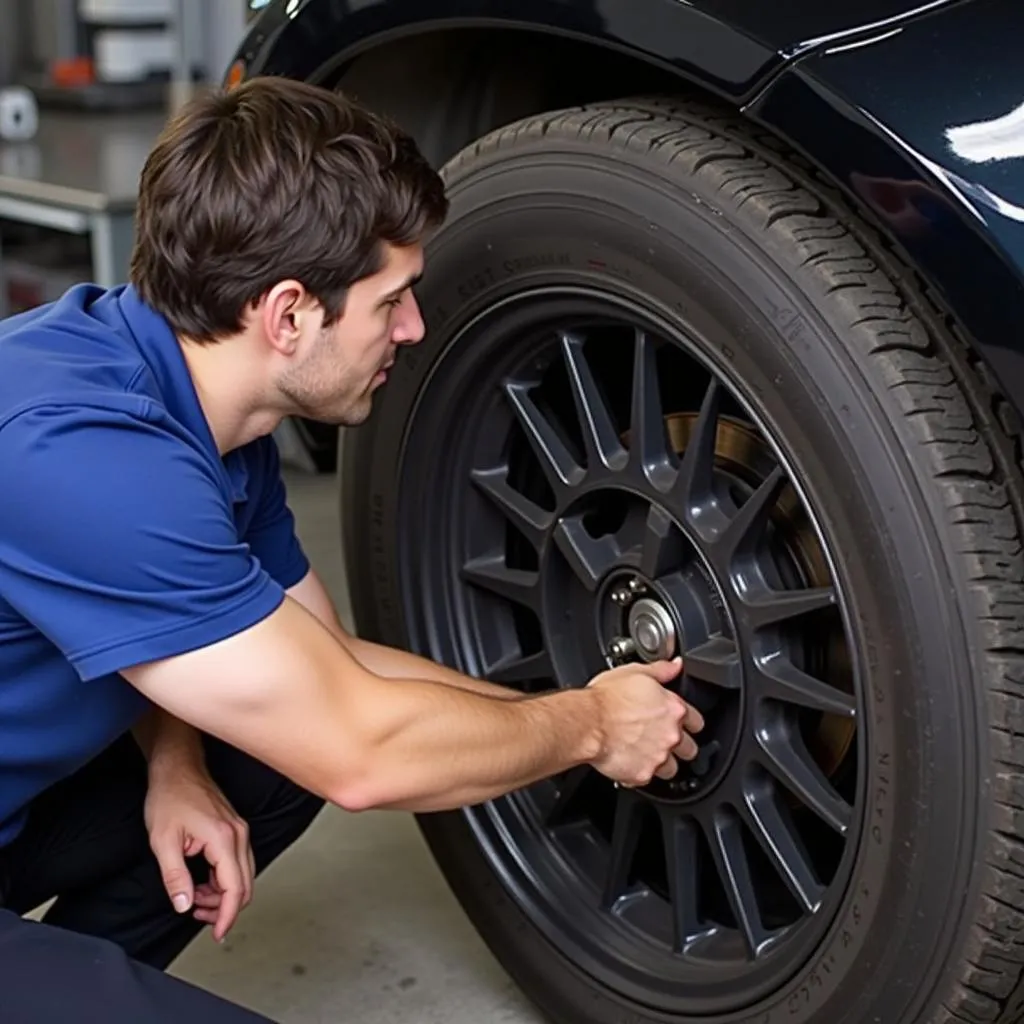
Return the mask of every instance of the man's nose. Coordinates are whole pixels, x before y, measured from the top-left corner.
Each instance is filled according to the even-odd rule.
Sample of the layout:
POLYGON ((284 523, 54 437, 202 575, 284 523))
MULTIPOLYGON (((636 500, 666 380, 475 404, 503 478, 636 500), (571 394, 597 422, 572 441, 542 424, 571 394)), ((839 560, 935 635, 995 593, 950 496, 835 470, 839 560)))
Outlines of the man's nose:
POLYGON ((416 299, 411 294, 401 308, 402 316, 395 328, 393 335, 393 341, 397 344, 415 344, 421 342, 425 334, 425 325, 416 299))

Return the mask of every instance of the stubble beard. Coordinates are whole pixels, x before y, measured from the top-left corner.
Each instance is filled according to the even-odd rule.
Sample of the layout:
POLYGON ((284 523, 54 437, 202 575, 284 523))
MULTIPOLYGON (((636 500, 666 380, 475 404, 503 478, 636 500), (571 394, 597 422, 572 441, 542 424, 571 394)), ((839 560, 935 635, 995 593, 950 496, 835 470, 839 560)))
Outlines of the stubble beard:
POLYGON ((293 415, 338 427, 355 427, 366 421, 372 410, 372 389, 354 380, 352 374, 333 366, 328 367, 318 356, 327 355, 326 346, 311 354, 305 364, 297 367, 280 380, 278 387, 293 415), (333 375, 334 387, 327 383, 333 375))

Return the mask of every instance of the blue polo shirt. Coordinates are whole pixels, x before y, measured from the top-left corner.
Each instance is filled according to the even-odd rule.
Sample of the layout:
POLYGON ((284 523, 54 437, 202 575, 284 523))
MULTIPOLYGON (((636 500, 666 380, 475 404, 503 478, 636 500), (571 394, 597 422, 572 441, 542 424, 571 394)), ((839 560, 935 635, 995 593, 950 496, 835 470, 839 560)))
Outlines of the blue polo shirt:
POLYGON ((28 803, 44 789, 77 769, 132 726, 149 705, 118 673, 129 666, 207 646, 254 625, 280 606, 284 590, 300 581, 310 568, 295 534, 272 437, 262 438, 223 456, 218 453, 176 339, 165 320, 144 304, 130 286, 107 290, 81 284, 50 305, 0 322, 0 846, 11 840, 21 829, 28 803))

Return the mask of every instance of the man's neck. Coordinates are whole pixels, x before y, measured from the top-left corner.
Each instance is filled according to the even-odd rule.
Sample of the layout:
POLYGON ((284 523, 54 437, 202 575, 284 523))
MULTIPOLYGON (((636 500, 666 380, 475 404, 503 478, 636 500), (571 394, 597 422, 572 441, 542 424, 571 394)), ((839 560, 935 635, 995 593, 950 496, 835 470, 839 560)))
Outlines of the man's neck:
POLYGON ((272 433, 284 417, 284 411, 272 408, 261 391, 261 383, 255 372, 232 346, 245 344, 241 338, 205 345, 178 340, 204 415, 219 452, 223 455, 260 437, 272 433))

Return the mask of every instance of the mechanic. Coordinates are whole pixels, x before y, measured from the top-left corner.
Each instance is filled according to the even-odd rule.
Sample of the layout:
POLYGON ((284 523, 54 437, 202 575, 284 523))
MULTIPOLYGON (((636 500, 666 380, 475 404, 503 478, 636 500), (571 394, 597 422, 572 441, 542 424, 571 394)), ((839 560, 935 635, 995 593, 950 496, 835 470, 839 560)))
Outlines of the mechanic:
POLYGON ((130 284, 107 291, 82 283, 51 304, 0 323, 0 960, 3 1019, 22 1024, 39 1020, 252 1021, 258 1018, 162 973, 204 925, 221 942, 253 895, 254 879, 304 832, 326 801, 345 809, 446 810, 485 801, 583 763, 621 784, 638 786, 694 757, 702 717, 671 690, 680 661, 618 667, 581 687, 530 697, 347 635, 296 537, 271 432, 289 414, 352 427, 364 420, 400 349, 425 336, 413 289, 423 270, 423 242, 448 212, 443 184, 407 136, 336 93, 270 77, 198 99, 167 125, 141 174, 130 284), (42 924, 22 915, 56 896, 42 924))

